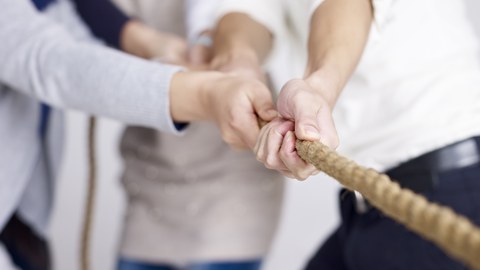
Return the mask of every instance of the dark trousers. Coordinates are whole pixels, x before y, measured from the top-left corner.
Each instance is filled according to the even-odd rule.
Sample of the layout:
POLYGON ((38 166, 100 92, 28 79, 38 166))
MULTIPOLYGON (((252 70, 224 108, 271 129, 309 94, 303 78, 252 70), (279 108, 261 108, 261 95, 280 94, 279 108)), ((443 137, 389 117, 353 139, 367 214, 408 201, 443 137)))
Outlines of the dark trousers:
MULTIPOLYGON (((404 227, 373 208, 361 215, 356 211, 354 194, 342 190, 340 198, 341 224, 338 228, 318 250, 307 266, 306 270, 462 270, 467 269, 464 265, 452 259, 434 245, 408 230, 404 227)), ((430 191, 422 193, 431 201, 437 202, 443 205, 449 206, 459 213, 469 218, 476 224, 480 226, 480 166, 476 166, 449 171, 437 175, 438 184, 430 191)))
POLYGON ((48 245, 46 241, 40 237, 26 224, 15 214, 9 221, 3 230, 0 234, 0 241, 5 247, 15 265, 22 270, 47 270, 51 269, 50 259, 48 245))

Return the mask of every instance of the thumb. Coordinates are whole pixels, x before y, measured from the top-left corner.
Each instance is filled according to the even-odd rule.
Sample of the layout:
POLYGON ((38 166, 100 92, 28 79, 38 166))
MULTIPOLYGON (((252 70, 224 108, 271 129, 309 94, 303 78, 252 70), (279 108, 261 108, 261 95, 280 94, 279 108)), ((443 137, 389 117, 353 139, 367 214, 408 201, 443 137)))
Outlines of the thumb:
POLYGON ((312 106, 311 107, 307 106, 303 107, 301 108, 295 109, 294 117, 295 125, 295 134, 298 139, 313 141, 317 141, 320 140, 320 128, 318 122, 318 115, 317 111, 309 108, 316 108, 312 106))
POLYGON ((256 113, 259 117, 261 120, 269 122, 270 121, 274 119, 278 114, 274 106, 271 95, 270 94, 266 94, 264 95, 258 95, 254 97, 252 101, 254 109, 256 113))

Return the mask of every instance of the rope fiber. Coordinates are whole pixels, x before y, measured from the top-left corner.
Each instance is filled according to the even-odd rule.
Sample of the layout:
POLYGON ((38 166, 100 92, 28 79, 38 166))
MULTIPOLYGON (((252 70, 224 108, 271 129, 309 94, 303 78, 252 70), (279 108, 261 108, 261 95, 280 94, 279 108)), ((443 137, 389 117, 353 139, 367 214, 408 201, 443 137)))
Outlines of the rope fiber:
POLYGON ((454 212, 449 208, 430 202, 423 196, 416 194, 410 190, 401 188, 399 184, 393 181, 389 177, 374 170, 363 167, 331 150, 326 146, 318 142, 297 140, 296 145, 298 155, 304 160, 338 181, 348 189, 360 192, 370 203, 387 215, 416 233, 433 242, 451 256, 464 263, 472 269, 480 270, 480 229, 466 218, 454 212))
MULTIPOLYGON (((365 168, 346 158, 319 142, 297 140, 296 147, 298 155, 304 160, 338 181, 348 189, 358 191, 374 206, 386 215, 402 224, 412 231, 433 242, 448 254, 475 270, 480 270, 480 229, 466 218, 456 213, 449 208, 430 202, 423 196, 416 194, 410 190, 401 188, 399 184, 393 181, 389 177, 374 170, 365 168)), ((95 117, 90 117, 88 135, 89 176, 87 196, 81 247, 81 270, 90 270, 90 243, 96 183, 95 131, 96 127, 95 117)), ((260 123, 261 127, 266 123, 260 123)))
POLYGON ((92 231, 93 217, 95 201, 96 181, 96 173, 97 169, 96 158, 96 144, 95 140, 96 124, 96 120, 94 116, 89 117, 88 136, 88 179, 87 194, 82 232, 81 245, 81 255, 80 262, 82 270, 89 270, 91 261, 90 258, 91 237, 92 231))

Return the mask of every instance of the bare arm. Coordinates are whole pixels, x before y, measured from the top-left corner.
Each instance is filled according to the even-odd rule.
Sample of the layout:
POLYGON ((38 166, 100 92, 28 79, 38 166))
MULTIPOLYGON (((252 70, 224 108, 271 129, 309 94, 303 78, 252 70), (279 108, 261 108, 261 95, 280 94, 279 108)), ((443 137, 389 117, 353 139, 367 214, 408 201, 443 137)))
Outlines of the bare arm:
POLYGON ((332 110, 341 92, 356 66, 363 52, 373 18, 371 2, 367 0, 350 1, 346 0, 325 0, 313 14, 308 44, 308 63, 304 79, 297 79, 289 81, 283 88, 277 102, 277 108, 283 119, 279 119, 269 124, 263 129, 255 147, 257 158, 270 168, 278 170, 290 177, 304 179, 317 172, 313 166, 305 163, 296 153, 295 144, 297 138, 307 140, 320 141, 334 149, 338 146, 338 137, 332 117, 332 110))
POLYGON ((240 55, 253 58, 260 63, 264 60, 270 51, 272 46, 272 35, 267 28, 246 14, 240 13, 229 13, 219 21, 214 38, 214 55, 223 55, 227 54, 234 55, 240 55))
POLYGON ((218 26, 214 40, 215 54, 212 63, 213 68, 223 71, 228 71, 252 77, 256 79, 265 80, 265 77, 261 67, 272 49, 274 41, 278 36, 279 30, 283 29, 283 24, 284 20, 283 13, 284 12, 283 1, 275 0, 264 0, 260 1, 256 0, 222 0, 217 9, 216 15, 218 26))
POLYGON ((306 71, 306 78, 316 90, 321 91, 329 103, 329 105, 333 107, 339 94, 353 72, 363 52, 373 18, 372 9, 370 0, 349 1, 350 0, 325 0, 314 13, 311 22, 311 28, 308 45, 309 60, 306 71))

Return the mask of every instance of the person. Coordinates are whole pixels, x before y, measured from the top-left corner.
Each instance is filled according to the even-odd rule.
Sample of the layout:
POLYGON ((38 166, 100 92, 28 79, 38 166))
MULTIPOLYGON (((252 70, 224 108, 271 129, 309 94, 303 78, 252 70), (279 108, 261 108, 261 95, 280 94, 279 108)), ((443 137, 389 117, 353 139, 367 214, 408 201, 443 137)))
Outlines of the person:
MULTIPOLYGON (((254 20, 258 21, 275 36, 276 50, 289 52, 288 45, 300 63, 304 58, 305 76, 288 81, 284 86, 277 101, 279 117, 265 126, 262 130, 254 150, 258 157, 266 166, 301 180, 317 172, 314 167, 303 162, 295 152, 295 139, 321 141, 334 149, 341 140, 339 151, 363 165, 386 173, 405 187, 422 194, 430 200, 450 207, 469 218, 476 224, 480 224, 479 178, 480 172, 480 91, 475 90, 480 80, 479 41, 467 17, 464 1, 353 1, 334 0, 316 1, 263 1, 261 7, 259 1, 222 1, 227 14, 219 22, 226 27, 231 19, 254 20), (294 34, 282 26, 286 16, 291 23, 294 34), (283 13, 264 13, 283 5, 283 13), (299 48, 308 44, 308 57, 299 48), (291 37, 288 41, 278 38, 284 35, 291 37)), ((437 247, 385 216, 354 192, 342 191, 340 196, 341 224, 319 249, 308 264, 305 269, 467 269, 465 266, 449 257, 437 247)), ((218 32, 225 39, 234 34, 231 26, 228 31, 218 32)))
MULTIPOLYGON (((0 71, 0 138, 2 149, 0 153, 0 246, 1 258, 10 257, 15 265, 23 269, 50 269, 46 230, 54 192, 54 176, 60 160, 62 121, 61 109, 78 109, 92 114, 114 118, 129 124, 149 127, 173 134, 181 134, 186 127, 179 124, 199 120, 214 120, 228 138, 231 145, 240 148, 253 144, 259 131, 256 121, 257 115, 265 119, 272 118, 275 113, 268 89, 262 84, 233 75, 216 72, 189 71, 181 67, 146 61, 96 44, 70 1, 66 0, 49 1, 37 0, 33 2, 26 0, 13 1, 1 0, 0 21, 0 61, 4 67, 0 71), (250 125, 249 130, 235 128, 250 125)), ((136 23, 132 24, 127 23, 115 40, 120 40, 132 30, 146 27, 136 23)), ((134 45, 150 35, 143 35, 152 30, 132 32, 135 37, 126 43, 134 45)))
MULTIPOLYGON (((124 167, 122 181, 128 200, 123 231, 120 242, 118 270, 141 269, 224 269, 253 270, 260 269, 261 263, 270 248, 281 210, 284 179, 276 172, 268 170, 255 160, 255 156, 250 152, 233 151, 221 140, 221 135, 211 123, 191 123, 188 130, 180 137, 169 135, 150 128, 129 126, 124 133, 121 145, 124 167)), ((203 39, 199 36, 210 31, 211 23, 204 19, 212 17, 215 7, 212 2, 167 0, 137 1, 115 1, 129 14, 162 32, 169 32, 180 37, 188 36, 192 47, 199 47, 194 42, 203 39)), ((190 54, 185 55, 183 62, 192 62, 196 59, 205 59, 196 64, 208 65, 208 55, 195 55, 195 50, 205 53, 209 51, 193 48, 190 54)))

